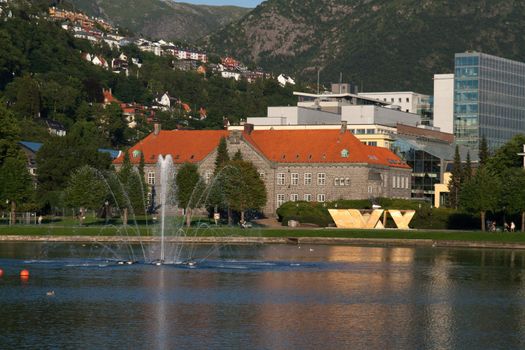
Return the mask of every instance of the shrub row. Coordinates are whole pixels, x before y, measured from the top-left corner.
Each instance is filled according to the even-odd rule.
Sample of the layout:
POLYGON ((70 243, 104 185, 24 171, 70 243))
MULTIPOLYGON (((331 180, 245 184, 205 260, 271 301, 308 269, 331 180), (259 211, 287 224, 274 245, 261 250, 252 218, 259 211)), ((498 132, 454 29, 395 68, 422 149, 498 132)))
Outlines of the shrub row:
MULTIPOLYGON (((459 212, 455 210, 446 208, 432 208, 428 202, 401 199, 379 198, 375 202, 384 209, 416 210, 416 214, 410 225, 411 228, 420 229, 479 229, 479 217, 471 214, 459 212)), ((287 226, 289 220, 294 220, 298 221, 302 224, 312 224, 321 227, 336 226, 328 211, 329 208, 346 209, 372 209, 372 203, 368 200, 338 200, 338 201, 323 203, 298 201, 300 202, 285 202, 277 211, 278 217, 283 226, 287 226)), ((395 224, 392 219, 388 217, 386 228, 394 228, 395 224)))

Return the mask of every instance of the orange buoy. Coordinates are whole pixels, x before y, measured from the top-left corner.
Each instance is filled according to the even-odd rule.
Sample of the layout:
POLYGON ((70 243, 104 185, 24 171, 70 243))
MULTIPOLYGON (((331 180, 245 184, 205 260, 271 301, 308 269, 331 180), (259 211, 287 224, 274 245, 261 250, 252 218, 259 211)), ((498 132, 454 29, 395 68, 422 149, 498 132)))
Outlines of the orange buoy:
POLYGON ((1 268, 0 270, 0 277, 2 277, 4 273, 4 272, 1 268))
POLYGON ((20 271, 20 277, 23 279, 28 279, 30 274, 29 275, 29 271, 26 269, 24 269, 20 271))

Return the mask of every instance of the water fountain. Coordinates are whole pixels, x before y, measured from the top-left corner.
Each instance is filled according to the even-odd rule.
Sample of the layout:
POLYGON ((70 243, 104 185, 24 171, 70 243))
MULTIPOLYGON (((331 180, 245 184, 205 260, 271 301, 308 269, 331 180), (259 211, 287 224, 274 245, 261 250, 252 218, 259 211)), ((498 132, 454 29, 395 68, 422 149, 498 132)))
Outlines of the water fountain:
POLYGON ((160 176, 160 184, 159 203, 161 207, 160 228, 160 255, 159 262, 160 264, 164 263, 166 259, 165 252, 165 241, 166 219, 166 207, 167 209, 169 194, 173 191, 171 191, 174 173, 173 161, 171 154, 164 157, 161 154, 158 159, 157 167, 159 171, 158 172, 160 176))

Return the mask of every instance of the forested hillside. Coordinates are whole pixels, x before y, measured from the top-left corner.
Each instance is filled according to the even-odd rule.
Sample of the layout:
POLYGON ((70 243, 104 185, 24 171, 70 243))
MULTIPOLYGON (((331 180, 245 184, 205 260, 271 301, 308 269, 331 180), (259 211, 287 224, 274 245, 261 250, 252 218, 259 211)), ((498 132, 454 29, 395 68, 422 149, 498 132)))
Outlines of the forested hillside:
POLYGON ((155 116, 164 129, 180 127, 187 128, 222 128, 225 116, 233 123, 250 116, 265 116, 267 105, 287 105, 295 102, 291 88, 283 88, 274 80, 259 80, 254 83, 221 78, 210 73, 203 75, 193 72, 184 72, 172 68, 172 59, 142 52, 132 45, 124 47, 123 52, 128 58, 129 75, 113 73, 82 58, 85 53, 96 55, 110 62, 121 54, 105 45, 93 46, 86 40, 76 39, 59 25, 46 19, 46 0, 38 3, 20 0, 9 4, 0 14, 0 118, 0 198, 17 198, 21 202, 35 203, 38 207, 60 203, 60 196, 72 171, 84 165, 90 165, 103 170, 111 165, 108 157, 96 151, 100 148, 126 149, 152 130, 152 121, 137 114, 135 128, 130 128, 120 104, 112 103, 104 106, 103 89, 109 90, 123 103, 137 103, 149 109, 155 97, 166 92, 176 100, 184 102, 188 109, 175 108, 165 111, 156 110, 155 116), (17 144, 20 140, 45 142, 37 155, 38 173, 38 197, 23 194, 32 192, 25 165, 27 161, 17 144), (47 129, 46 120, 58 121, 65 126, 68 134, 64 137, 51 136, 47 129), (206 110, 206 118, 199 118, 200 109, 206 110), (133 63, 133 57, 142 62, 141 67, 133 63), (20 179, 26 179, 22 186, 18 183, 20 179))
POLYGON ((326 82, 338 80, 341 71, 345 80, 354 81, 368 91, 381 90, 390 91, 413 90, 430 93, 432 88, 432 74, 437 73, 447 73, 452 71, 454 53, 474 50, 518 60, 525 61, 525 2, 513 0, 470 0, 466 1, 414 0, 268 0, 240 20, 229 25, 221 31, 207 38, 210 50, 231 54, 245 61, 253 61, 267 70, 295 73, 312 81, 316 79, 317 70, 321 68, 321 80, 326 82))
POLYGON ((91 15, 103 18, 118 26, 126 28, 137 34, 156 39, 193 41, 218 30, 227 24, 240 18, 247 13, 250 9, 233 6, 211 6, 187 4, 170 0, 67 0, 77 9, 91 15))

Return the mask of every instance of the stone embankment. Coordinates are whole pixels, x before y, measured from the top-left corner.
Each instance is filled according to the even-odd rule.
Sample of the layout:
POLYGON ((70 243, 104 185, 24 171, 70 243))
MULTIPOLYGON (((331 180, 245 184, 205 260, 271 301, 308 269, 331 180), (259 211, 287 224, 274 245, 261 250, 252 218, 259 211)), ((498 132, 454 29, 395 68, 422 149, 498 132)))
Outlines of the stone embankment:
MULTIPOLYGON (((304 237, 215 237, 212 236, 208 237, 166 237, 164 242, 173 243, 216 244, 296 244, 329 245, 369 246, 400 247, 424 247, 457 248, 512 249, 525 249, 525 243, 486 242, 480 241, 441 240, 421 239, 384 239, 348 238, 304 237)), ((131 244, 146 243, 155 243, 160 241, 160 237, 95 236, 44 236, 0 235, 0 242, 40 242, 44 243, 48 242, 59 243, 127 243, 131 244)))

